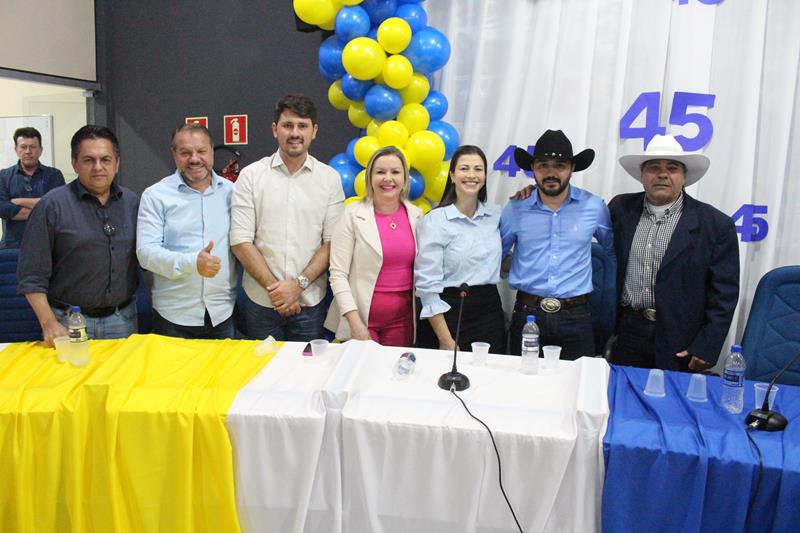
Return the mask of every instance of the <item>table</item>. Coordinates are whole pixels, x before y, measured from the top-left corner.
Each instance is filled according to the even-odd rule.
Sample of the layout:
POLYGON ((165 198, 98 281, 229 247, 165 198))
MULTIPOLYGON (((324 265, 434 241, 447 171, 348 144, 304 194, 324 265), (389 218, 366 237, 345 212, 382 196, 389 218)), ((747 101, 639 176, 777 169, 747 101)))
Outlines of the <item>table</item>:
MULTIPOLYGON (((435 350, 417 350, 416 372, 405 382, 393 379, 392 367, 404 349, 379 346, 372 342, 351 341, 343 345, 332 345, 322 358, 301 357, 302 343, 288 343, 264 370, 235 398, 226 422, 233 443, 240 522, 244 531, 412 531, 416 533, 450 531, 513 531, 517 530, 498 487, 496 458, 488 435, 478 423, 470 419, 456 398, 435 386, 439 375, 449 369, 452 356, 435 350)), ((471 366, 468 355, 461 357, 460 370, 469 376, 473 386, 460 394, 472 411, 492 428, 502 457, 505 487, 525 531, 598 531, 604 468, 601 444, 608 416, 607 385, 609 368, 604 360, 583 358, 575 362, 561 361, 557 371, 531 376, 518 373, 519 358, 491 354, 485 367, 471 366)))
POLYGON ((709 402, 700 404, 685 399, 690 374, 665 372, 666 398, 652 398, 642 393, 647 377, 647 370, 612 365, 608 395, 612 413, 603 445, 607 466, 603 502, 603 532, 658 531, 662 532, 723 531, 782 532, 799 531, 800 517, 800 388, 781 385, 775 407, 791 421, 783 433, 752 432, 752 436, 761 449, 764 459, 762 479, 749 522, 745 528, 748 505, 755 491, 759 462, 755 451, 746 437, 744 419, 754 405, 753 382, 746 382, 744 412, 735 416, 720 406, 721 378, 708 376, 709 402))

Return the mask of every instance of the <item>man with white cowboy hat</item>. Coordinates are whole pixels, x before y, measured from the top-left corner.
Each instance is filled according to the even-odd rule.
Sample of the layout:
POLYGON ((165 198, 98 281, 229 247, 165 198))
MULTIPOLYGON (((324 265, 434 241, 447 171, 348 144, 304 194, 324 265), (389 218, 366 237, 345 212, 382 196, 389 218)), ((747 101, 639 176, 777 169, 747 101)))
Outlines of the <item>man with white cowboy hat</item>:
POLYGON ((521 331, 528 315, 536 315, 542 345, 557 345, 562 347, 562 358, 569 359, 595 355, 589 299, 592 288, 591 244, 593 235, 613 260, 614 256, 613 235, 608 208, 602 198, 570 184, 571 174, 590 167, 595 155, 593 150, 586 149, 574 155, 570 141, 562 131, 547 130, 537 141, 532 155, 517 147, 514 159, 521 169, 533 171, 537 186, 534 194, 525 199, 509 202, 503 210, 500 226, 504 257, 513 252, 508 282, 517 292, 510 330, 510 353, 519 354, 521 350, 521 331))
POLYGON ((617 323, 618 338, 612 361, 618 364, 675 370, 703 371, 716 364, 733 316, 739 293, 739 257, 736 231, 731 218, 713 207, 689 196, 683 188, 697 182, 708 170, 710 162, 706 155, 685 152, 673 135, 655 135, 643 153, 622 156, 619 160, 622 167, 644 187, 644 192, 618 195, 609 204, 613 225, 617 258, 617 288, 620 311, 617 323))

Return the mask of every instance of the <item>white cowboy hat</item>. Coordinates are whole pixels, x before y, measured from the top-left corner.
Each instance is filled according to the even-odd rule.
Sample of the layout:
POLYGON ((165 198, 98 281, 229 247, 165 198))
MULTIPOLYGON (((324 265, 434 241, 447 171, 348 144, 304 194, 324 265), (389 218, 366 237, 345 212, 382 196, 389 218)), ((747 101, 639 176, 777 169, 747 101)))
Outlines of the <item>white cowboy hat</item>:
POLYGON ((641 182, 641 165, 647 161, 657 159, 677 160, 686 166, 685 179, 685 186, 689 186, 697 182, 706 172, 711 164, 709 158, 702 154, 685 152, 673 135, 655 135, 652 139, 643 153, 624 155, 619 158, 619 163, 632 177, 641 182))

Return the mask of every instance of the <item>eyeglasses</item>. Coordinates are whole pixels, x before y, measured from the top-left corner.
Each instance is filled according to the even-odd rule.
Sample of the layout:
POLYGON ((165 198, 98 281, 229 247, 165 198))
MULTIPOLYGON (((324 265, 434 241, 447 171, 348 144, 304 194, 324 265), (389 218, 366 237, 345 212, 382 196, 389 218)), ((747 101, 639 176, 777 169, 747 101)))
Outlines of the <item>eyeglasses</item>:
POLYGON ((104 234, 108 237, 114 236, 116 232, 116 228, 109 220, 109 216, 107 211, 105 207, 101 207, 97 209, 97 212, 103 222, 103 230, 104 234))

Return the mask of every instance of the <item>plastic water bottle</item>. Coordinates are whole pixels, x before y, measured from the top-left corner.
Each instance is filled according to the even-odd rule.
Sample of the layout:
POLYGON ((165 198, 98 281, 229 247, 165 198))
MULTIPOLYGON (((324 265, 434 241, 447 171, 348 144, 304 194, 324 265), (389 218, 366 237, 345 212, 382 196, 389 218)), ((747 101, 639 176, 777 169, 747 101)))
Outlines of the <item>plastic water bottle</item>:
POLYGON ((741 346, 733 344, 729 354, 726 358, 723 375, 723 382, 722 405, 730 412, 734 414, 741 413, 743 409, 744 397, 744 378, 746 367, 746 363, 741 352, 741 346))
POLYGON ((526 324, 523 327, 522 332, 521 355, 522 359, 521 364, 521 372, 525 374, 538 374, 539 362, 540 331, 537 324, 535 315, 528 315, 526 324))
POLYGON ((405 352, 400 357, 396 363, 394 369, 394 374, 397 379, 404 380, 413 372, 415 368, 416 358, 413 352, 405 352))
POLYGON ((70 361, 74 366, 83 366, 87 364, 89 360, 88 335, 86 328, 86 322, 79 306, 72 306, 67 322, 68 326, 68 332, 70 339, 70 350, 71 354, 70 361))

